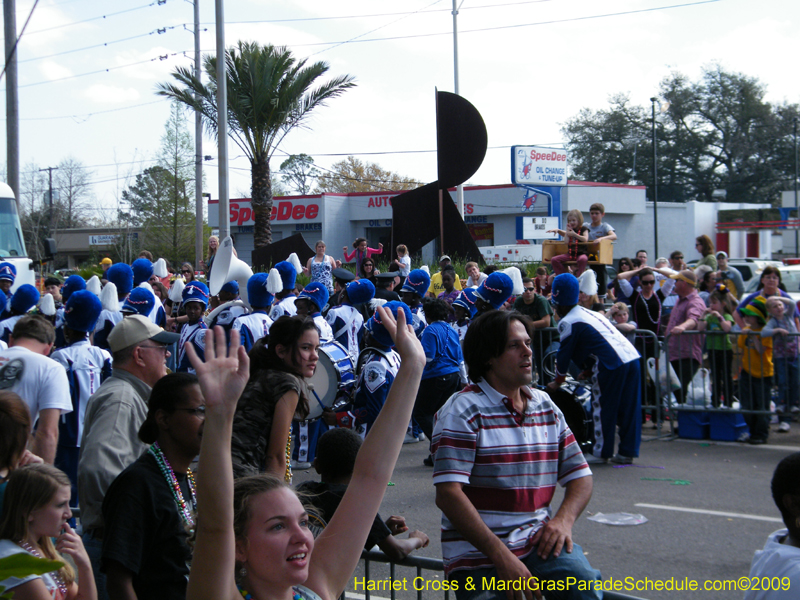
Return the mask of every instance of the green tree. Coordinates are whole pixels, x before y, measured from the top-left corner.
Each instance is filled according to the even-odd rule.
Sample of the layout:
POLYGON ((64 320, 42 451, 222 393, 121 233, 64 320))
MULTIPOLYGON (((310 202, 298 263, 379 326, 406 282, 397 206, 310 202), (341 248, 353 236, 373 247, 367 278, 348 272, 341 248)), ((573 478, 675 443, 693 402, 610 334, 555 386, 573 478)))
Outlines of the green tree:
POLYGON ((332 165, 329 173, 325 173, 318 178, 317 187, 317 193, 347 193, 373 191, 404 190, 414 189, 423 185, 420 181, 382 169, 377 163, 365 162, 350 155, 349 157, 332 165))
POLYGON ((312 180, 318 178, 321 172, 314 165, 313 158, 306 154, 301 154, 297 155, 292 155, 280 164, 281 181, 292 190, 302 195, 309 194, 312 189, 312 180))
MULTIPOLYGON (((716 200, 715 190, 724 190, 727 202, 776 202, 793 177, 792 124, 799 111, 797 104, 770 104, 765 99, 765 87, 755 78, 739 73, 725 71, 718 64, 703 68, 701 79, 695 82, 680 73, 673 73, 661 82, 659 98, 660 112, 656 119, 658 170, 658 196, 660 201, 716 200)), ((578 178, 613 183, 640 183, 649 187, 648 195, 652 198, 652 171, 653 159, 651 106, 630 106, 627 97, 619 95, 611 98, 609 109, 594 111, 585 109, 563 126, 573 174, 578 178), (633 169, 631 146, 638 150, 635 175, 633 169)))
MULTIPOLYGON (((229 135, 251 161, 251 195, 254 218, 254 247, 267 246, 272 240, 270 217, 272 206, 272 193, 269 160, 284 137, 295 127, 303 126, 312 111, 355 85, 352 76, 344 75, 312 87, 330 68, 324 61, 306 65, 307 61, 295 59, 287 48, 240 41, 236 48, 229 48, 226 52, 227 107, 229 135)), ((215 55, 205 55, 204 68, 208 81, 207 86, 195 77, 189 68, 178 68, 172 73, 176 83, 159 84, 159 94, 173 98, 200 112, 209 131, 216 136, 218 125, 216 98, 216 79, 217 67, 215 55)))

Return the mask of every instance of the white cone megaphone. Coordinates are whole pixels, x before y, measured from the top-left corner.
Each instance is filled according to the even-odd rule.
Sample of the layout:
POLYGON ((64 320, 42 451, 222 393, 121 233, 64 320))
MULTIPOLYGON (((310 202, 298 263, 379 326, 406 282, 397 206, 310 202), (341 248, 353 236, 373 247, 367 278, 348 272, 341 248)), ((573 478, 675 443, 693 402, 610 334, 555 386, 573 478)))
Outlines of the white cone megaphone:
POLYGON ((209 290, 212 296, 218 294, 222 286, 229 281, 236 280, 239 285, 239 292, 241 300, 249 307, 247 292, 247 283, 254 271, 243 261, 237 258, 234 254, 233 243, 230 237, 226 237, 221 243, 216 253, 209 281, 209 290))

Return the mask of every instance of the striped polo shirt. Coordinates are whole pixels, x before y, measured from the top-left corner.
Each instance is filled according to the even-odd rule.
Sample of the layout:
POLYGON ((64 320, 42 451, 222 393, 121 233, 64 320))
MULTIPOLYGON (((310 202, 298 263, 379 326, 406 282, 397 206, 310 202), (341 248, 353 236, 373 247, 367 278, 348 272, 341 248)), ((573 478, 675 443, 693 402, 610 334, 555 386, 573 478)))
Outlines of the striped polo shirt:
MULTIPOLYGON (((544 392, 525 387, 521 390, 528 399, 523 415, 514 411, 512 402, 483 381, 452 396, 437 414, 433 437, 433 450, 435 454, 434 483, 459 482, 464 484, 463 491, 487 525, 518 558, 526 557, 533 549, 532 538, 539 528, 551 518, 550 504, 557 482, 563 486, 571 480, 592 475, 578 445, 561 412, 544 392)), ((468 542, 442 514, 442 548, 445 574, 458 570, 492 567, 492 561, 468 542)))

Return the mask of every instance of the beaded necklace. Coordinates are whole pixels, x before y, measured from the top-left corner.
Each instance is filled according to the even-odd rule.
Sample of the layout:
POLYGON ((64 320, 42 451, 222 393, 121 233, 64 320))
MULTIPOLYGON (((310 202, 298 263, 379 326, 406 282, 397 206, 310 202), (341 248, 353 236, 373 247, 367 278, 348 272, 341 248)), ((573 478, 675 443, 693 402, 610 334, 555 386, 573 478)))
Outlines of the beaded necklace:
MULTIPOLYGON (((68 589, 66 583, 58 570, 57 570, 50 573, 63 597, 66 597, 68 589)), ((16 543, 30 554, 38 558, 45 558, 36 548, 26 541, 20 541, 16 543)))
POLYGON ((192 511, 196 511, 196 487, 194 478, 191 469, 187 469, 187 477, 191 494, 192 505, 191 510, 185 500, 178 481, 170 464, 157 442, 149 447, 150 454, 154 457, 171 490, 176 503, 183 519, 192 534, 195 521, 192 511))
POLYGON ((287 439, 285 454, 285 477, 284 475, 285 482, 291 484, 293 476, 291 465, 291 428, 287 439))
MULTIPOLYGON (((651 314, 650 307, 651 306, 650 299, 646 299, 640 292, 636 300, 636 305, 640 299, 644 304, 644 312, 648 319, 652 325, 652 329, 648 327, 642 327, 642 329, 648 329, 657 334, 660 328, 662 309, 662 304, 657 291, 652 294, 651 299, 654 299, 657 306, 657 318, 654 320, 651 314)), ((639 311, 636 309, 636 316, 637 326, 640 324, 639 311)))
MULTIPOLYGON (((239 592, 245 600, 253 600, 253 596, 239 585, 237 583, 237 588, 239 592)), ((292 595, 293 600, 303 600, 303 599, 299 592, 294 588, 292 588, 293 596, 292 595)))

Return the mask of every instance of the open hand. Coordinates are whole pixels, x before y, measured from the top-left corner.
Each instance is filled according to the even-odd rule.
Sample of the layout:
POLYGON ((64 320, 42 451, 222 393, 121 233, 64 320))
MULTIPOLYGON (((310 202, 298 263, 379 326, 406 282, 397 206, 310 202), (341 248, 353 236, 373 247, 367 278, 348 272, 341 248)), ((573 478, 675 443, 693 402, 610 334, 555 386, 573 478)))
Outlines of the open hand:
POLYGON ((548 522, 534 534, 532 541, 537 546, 537 553, 540 559, 546 560, 551 555, 556 558, 561 554, 562 549, 565 549, 568 553, 572 552, 573 547, 571 526, 565 521, 556 516, 548 522))
POLYGON ((185 345, 186 351, 192 365, 196 372, 206 404, 206 409, 211 412, 219 408, 232 412, 235 408, 239 398, 249 378, 249 358, 244 347, 240 345, 239 331, 231 330, 230 348, 227 347, 223 328, 218 326, 205 335, 205 362, 198 357, 191 342, 185 345))

